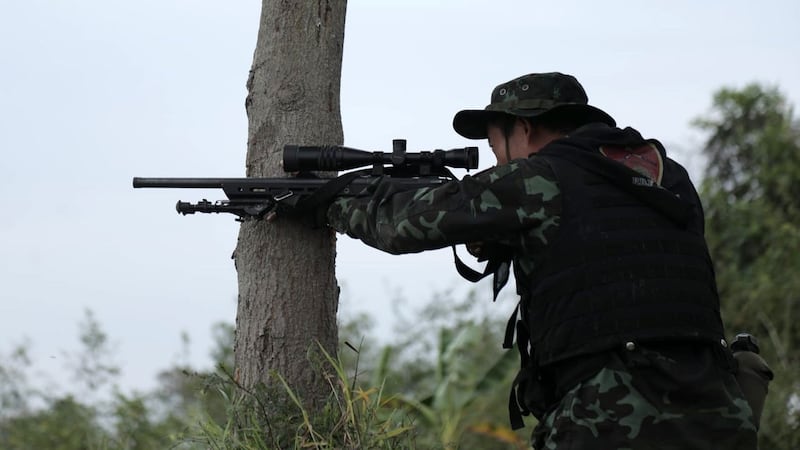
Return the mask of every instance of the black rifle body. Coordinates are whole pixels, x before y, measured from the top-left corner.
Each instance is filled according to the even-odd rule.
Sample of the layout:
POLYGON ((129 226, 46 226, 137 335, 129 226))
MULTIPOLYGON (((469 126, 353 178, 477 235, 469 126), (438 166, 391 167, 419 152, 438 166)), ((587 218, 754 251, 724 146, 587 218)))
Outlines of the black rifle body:
POLYGON ((392 153, 368 152, 342 147, 310 147, 284 146, 284 167, 286 171, 303 171, 298 175, 282 178, 151 178, 133 177, 133 188, 167 188, 222 189, 227 199, 212 202, 204 199, 196 203, 178 201, 176 208, 180 214, 209 213, 229 213, 238 216, 237 220, 260 219, 271 213, 278 214, 303 206, 307 208, 311 198, 319 205, 337 196, 356 196, 381 177, 390 178, 399 191, 441 185, 455 179, 447 167, 473 169, 478 167, 478 149, 474 147, 405 154, 405 140, 394 140, 392 153), (365 166, 370 164, 372 169, 364 169, 345 173, 336 178, 319 178, 309 171, 333 171, 365 166))
MULTIPOLYGON (((180 214, 209 213, 231 213, 242 219, 258 219, 270 212, 280 213, 284 209, 291 209, 300 201, 308 197, 336 178, 297 177, 277 178, 150 178, 134 177, 133 188, 173 188, 222 189, 228 199, 211 202, 204 199, 196 203, 178 201, 175 208, 180 214)), ((441 177, 426 176, 410 178, 406 177, 390 177, 397 187, 404 190, 432 186, 437 186, 452 180, 441 177)), ((353 196, 358 194, 376 181, 376 176, 364 175, 353 179, 338 191, 336 196, 353 196)))

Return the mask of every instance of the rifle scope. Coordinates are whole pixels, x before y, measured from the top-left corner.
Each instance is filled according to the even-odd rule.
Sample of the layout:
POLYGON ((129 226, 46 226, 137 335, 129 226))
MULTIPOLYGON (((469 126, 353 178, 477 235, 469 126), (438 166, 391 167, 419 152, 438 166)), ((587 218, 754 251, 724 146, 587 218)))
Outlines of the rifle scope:
POLYGON ((391 165, 395 167, 404 169, 417 168, 423 172, 439 172, 447 167, 473 169, 478 168, 478 147, 469 147, 447 150, 424 151, 417 153, 405 153, 406 141, 398 139, 393 141, 393 153, 378 151, 372 152, 337 146, 304 146, 288 145, 284 147, 283 160, 283 167, 285 172, 318 171, 338 171, 367 166, 376 166, 391 165))

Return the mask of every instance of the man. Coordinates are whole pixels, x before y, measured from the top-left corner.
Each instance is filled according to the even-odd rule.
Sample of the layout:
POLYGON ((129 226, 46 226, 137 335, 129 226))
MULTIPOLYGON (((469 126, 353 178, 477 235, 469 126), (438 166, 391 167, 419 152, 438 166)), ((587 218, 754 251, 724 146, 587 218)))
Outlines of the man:
POLYGON ((533 413, 539 421, 532 438, 536 449, 756 449, 756 429, 751 410, 736 383, 733 362, 724 337, 713 270, 703 234, 703 214, 700 202, 684 168, 669 158, 659 141, 644 139, 634 128, 616 129, 613 117, 589 104, 584 90, 574 77, 558 73, 528 74, 497 86, 486 109, 457 112, 453 122, 456 132, 469 139, 488 139, 498 165, 476 175, 433 188, 399 192, 389 180, 379 182, 365 196, 337 199, 326 212, 329 226, 390 254, 416 252, 464 243, 503 280, 509 264, 513 267, 520 303, 507 331, 507 344, 515 334, 523 365, 511 391, 510 410, 514 427, 522 426, 520 414, 533 413))

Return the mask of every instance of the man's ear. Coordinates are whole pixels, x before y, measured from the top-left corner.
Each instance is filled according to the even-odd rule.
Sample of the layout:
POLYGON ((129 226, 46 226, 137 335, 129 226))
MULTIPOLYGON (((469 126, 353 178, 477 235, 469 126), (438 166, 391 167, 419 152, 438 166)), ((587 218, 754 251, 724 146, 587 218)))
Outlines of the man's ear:
POLYGON ((534 127, 530 120, 523 118, 517 118, 517 121, 521 124, 521 129, 524 133, 526 137, 526 142, 531 142, 533 138, 534 132, 534 127))

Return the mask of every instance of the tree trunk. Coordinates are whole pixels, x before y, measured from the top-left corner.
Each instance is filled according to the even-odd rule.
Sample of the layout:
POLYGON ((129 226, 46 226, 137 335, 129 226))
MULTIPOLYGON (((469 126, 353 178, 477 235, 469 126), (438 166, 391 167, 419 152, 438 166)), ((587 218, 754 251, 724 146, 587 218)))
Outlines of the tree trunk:
MULTIPOLYGON (((252 221, 241 225, 235 256, 239 291, 235 348, 236 377, 243 386, 250 387, 263 383, 269 384, 270 371, 275 371, 286 379, 308 407, 314 408, 321 404, 331 389, 308 358, 320 345, 333 355, 336 351, 338 291, 335 275, 335 235, 328 229, 315 229, 287 219, 272 222, 252 221)), ((339 99, 346 0, 263 0, 257 44, 247 84, 248 93, 246 104, 249 125, 247 161, 247 177, 282 177, 282 149, 285 144, 318 145, 341 145, 343 140, 339 99)))

